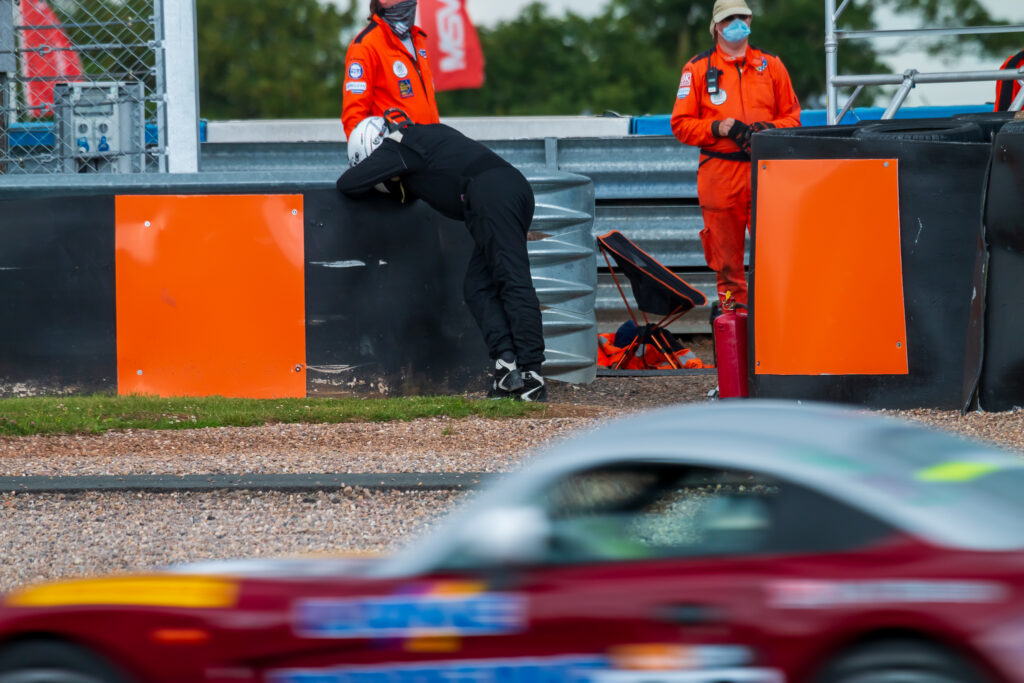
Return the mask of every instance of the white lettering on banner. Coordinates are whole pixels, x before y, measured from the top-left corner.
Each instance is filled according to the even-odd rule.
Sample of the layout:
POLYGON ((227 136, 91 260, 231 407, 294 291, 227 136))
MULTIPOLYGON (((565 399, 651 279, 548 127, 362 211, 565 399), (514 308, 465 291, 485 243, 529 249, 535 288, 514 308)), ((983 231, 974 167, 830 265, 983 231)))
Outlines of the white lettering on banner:
POLYGON ((440 0, 440 7, 438 11, 437 22, 440 39, 439 45, 442 55, 440 63, 440 71, 445 72, 458 71, 467 68, 465 43, 466 33, 461 7, 461 0, 440 0))

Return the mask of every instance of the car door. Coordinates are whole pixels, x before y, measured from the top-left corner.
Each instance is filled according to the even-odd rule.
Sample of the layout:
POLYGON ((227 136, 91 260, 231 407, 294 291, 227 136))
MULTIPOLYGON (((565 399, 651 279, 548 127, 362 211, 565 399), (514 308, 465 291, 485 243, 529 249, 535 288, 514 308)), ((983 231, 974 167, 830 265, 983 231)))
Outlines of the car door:
POLYGON ((760 559, 774 533, 773 516, 778 487, 742 472, 710 471, 676 463, 637 459, 566 471, 523 493, 505 524, 489 516, 437 567, 425 574, 361 586, 358 597, 329 596, 306 598, 302 603, 302 628, 295 629, 298 636, 336 639, 289 666, 278 659, 269 678, 279 683, 305 681, 441 683, 463 678, 478 683, 560 683, 657 670, 687 673, 689 681, 731 681, 735 683, 777 683, 777 673, 762 666, 760 610, 753 604, 759 595, 760 559), (519 547, 519 558, 479 552, 507 531, 515 538, 538 540, 519 547), (531 523, 544 527, 535 534, 522 534, 531 523))
POLYGON ((490 590, 523 598, 523 621, 518 631, 496 638, 467 640, 459 656, 467 659, 514 658, 522 666, 545 671, 544 680, 574 680, 618 670, 668 669, 705 672, 708 679, 722 680, 721 672, 728 670, 733 681, 776 681, 775 673, 760 668, 758 611, 751 604, 758 595, 759 555, 772 535, 772 508, 777 489, 742 472, 711 471, 675 463, 633 460, 571 471, 524 496, 523 503, 540 512, 546 524, 546 543, 538 550, 524 550, 520 561, 493 566, 473 556, 472 548, 447 565, 453 572, 438 577, 484 581, 490 590))

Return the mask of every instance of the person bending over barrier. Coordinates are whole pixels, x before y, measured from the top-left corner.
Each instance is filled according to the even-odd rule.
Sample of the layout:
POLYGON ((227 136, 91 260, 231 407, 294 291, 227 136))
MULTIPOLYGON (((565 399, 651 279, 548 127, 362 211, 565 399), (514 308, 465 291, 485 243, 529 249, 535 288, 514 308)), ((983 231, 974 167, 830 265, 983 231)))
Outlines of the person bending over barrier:
POLYGON ((494 365, 494 376, 487 396, 494 398, 513 398, 529 401, 547 401, 547 388, 540 369, 544 359, 544 344, 539 301, 531 279, 526 239, 536 203, 531 186, 520 172, 490 149, 443 124, 414 124, 402 111, 391 109, 382 117, 368 117, 357 125, 348 141, 349 167, 336 182, 339 191, 351 197, 361 197, 376 189, 398 197, 403 203, 418 198, 448 218, 464 221, 475 243, 464 282, 464 295, 468 306, 482 332, 494 365))

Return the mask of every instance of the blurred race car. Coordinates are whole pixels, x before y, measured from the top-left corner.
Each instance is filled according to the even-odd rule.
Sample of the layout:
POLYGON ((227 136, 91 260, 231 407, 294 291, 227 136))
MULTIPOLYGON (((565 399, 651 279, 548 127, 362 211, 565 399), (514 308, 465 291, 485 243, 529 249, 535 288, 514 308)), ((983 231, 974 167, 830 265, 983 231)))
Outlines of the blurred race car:
POLYGON ((315 683, 927 683, 1024 681, 1024 459, 905 422, 826 407, 751 401, 669 409, 623 420, 563 444, 468 503, 434 534, 385 560, 242 561, 181 567, 155 575, 75 581, 26 588, 0 598, 0 683, 226 682, 315 683))

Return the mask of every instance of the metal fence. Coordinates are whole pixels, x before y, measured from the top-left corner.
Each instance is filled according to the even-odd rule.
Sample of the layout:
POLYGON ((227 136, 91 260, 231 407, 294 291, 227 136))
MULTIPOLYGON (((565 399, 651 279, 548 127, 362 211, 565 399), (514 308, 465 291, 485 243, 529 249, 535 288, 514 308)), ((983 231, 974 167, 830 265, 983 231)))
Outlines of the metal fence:
POLYGON ((77 172, 128 173, 165 170, 164 92, 163 0, 0 0, 0 85, 5 96, 0 103, 0 174, 77 172))
MULTIPOLYGON (((865 87, 885 85, 900 85, 881 118, 892 119, 902 106, 912 89, 921 84, 1016 80, 1024 78, 1024 67, 1017 71, 1009 70, 964 71, 922 73, 915 69, 908 69, 901 74, 838 75, 838 48, 840 40, 857 40, 881 38, 951 36, 1005 33, 1024 33, 1024 25, 949 27, 885 30, 838 30, 838 22, 852 0, 843 0, 837 5, 837 0, 824 0, 826 27, 825 46, 827 123, 832 126, 843 120, 865 87), (840 110, 838 107, 838 89, 842 87, 855 87, 854 91, 840 110)), ((1024 105, 1024 90, 1010 106, 1010 110, 1019 111, 1024 105)))

